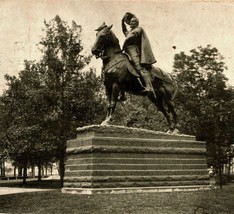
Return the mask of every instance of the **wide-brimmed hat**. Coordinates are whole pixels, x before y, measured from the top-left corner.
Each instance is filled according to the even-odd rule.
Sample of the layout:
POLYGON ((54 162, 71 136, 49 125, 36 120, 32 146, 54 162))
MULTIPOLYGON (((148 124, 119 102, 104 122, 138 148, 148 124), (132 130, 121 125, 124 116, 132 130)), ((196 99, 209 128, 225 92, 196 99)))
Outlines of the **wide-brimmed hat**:
POLYGON ((135 18, 137 18, 135 15, 129 12, 126 12, 123 18, 124 22, 125 22, 129 25, 130 24, 130 20, 134 17, 135 18))

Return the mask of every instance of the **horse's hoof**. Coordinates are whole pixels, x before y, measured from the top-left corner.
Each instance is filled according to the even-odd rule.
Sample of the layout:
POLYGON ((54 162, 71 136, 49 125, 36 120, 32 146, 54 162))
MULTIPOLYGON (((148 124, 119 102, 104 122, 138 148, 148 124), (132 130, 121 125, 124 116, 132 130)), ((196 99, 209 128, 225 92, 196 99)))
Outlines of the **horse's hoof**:
POLYGON ((179 134, 179 130, 176 128, 175 128, 172 133, 175 134, 179 134))
POLYGON ((127 100, 125 96, 120 96, 122 97, 119 97, 117 101, 119 102, 123 102, 127 100))
POLYGON ((106 121, 104 121, 100 124, 102 126, 106 126, 110 124, 106 121))
POLYGON ((146 90, 142 90, 141 93, 142 96, 148 96, 154 93, 151 91, 146 90))
POLYGON ((100 125, 103 126, 111 125, 111 124, 113 121, 112 117, 109 117, 109 118, 103 121, 100 125))
POLYGON ((166 133, 171 134, 173 132, 169 129, 166 133))

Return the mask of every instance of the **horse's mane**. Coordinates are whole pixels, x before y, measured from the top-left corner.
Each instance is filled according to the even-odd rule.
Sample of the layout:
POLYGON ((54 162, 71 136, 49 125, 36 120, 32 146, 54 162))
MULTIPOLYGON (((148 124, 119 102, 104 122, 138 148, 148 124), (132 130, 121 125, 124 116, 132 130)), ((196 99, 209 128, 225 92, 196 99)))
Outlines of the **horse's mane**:
POLYGON ((112 34, 113 42, 115 45, 119 45, 119 40, 118 39, 112 30, 110 30, 111 36, 112 34))

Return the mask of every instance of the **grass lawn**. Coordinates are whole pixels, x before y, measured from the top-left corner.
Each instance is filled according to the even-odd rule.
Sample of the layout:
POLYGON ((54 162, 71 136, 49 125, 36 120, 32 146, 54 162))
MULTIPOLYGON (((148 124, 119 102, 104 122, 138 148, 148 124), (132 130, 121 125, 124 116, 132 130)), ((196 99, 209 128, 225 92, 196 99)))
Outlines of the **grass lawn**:
MULTIPOLYGON (((72 213, 103 214, 107 213, 116 214, 130 213, 139 214, 170 214, 184 214, 191 214, 197 213, 215 214, 234 213, 234 184, 225 185, 222 190, 219 189, 207 191, 185 192, 163 193, 148 193, 126 194, 81 195, 63 194, 59 189, 47 192, 22 193, 9 195, 0 195, 0 213, 41 213, 45 214, 50 213, 72 213)), ((30 187, 34 187, 32 183, 30 187)))

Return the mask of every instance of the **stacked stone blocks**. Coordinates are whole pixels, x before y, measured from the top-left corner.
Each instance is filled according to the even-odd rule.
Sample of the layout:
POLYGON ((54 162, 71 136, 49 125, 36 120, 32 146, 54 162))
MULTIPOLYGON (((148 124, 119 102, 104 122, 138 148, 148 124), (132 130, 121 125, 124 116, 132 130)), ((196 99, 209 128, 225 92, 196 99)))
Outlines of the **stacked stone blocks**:
POLYGON ((77 129, 78 134, 76 139, 67 141, 67 156, 63 192, 78 193, 85 189, 95 190, 108 189, 112 191, 119 189, 148 188, 180 188, 185 189, 209 187, 209 177, 207 169, 206 150, 206 143, 201 141, 196 141, 194 136, 169 134, 162 132, 157 132, 148 130, 114 126, 97 126, 93 125, 77 129))

